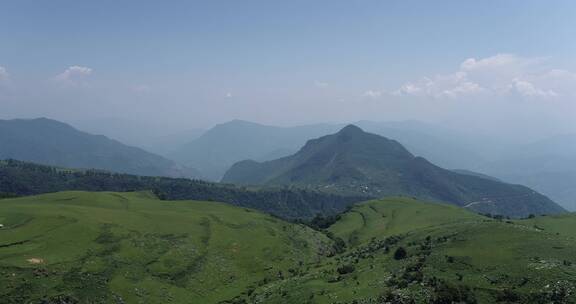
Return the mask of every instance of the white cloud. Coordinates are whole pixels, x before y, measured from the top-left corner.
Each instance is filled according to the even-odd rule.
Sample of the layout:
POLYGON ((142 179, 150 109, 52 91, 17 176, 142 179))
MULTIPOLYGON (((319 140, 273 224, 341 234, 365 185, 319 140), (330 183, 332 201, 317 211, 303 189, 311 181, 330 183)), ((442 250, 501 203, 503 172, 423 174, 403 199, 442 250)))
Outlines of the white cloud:
POLYGON ((496 70, 503 69, 509 71, 513 68, 517 70, 526 67, 535 65, 543 62, 545 60, 542 58, 528 58, 517 56, 513 54, 498 54, 493 56, 485 58, 479 59, 473 58, 469 58, 462 62, 460 66, 461 70, 467 71, 482 70, 496 70))
POLYGON ((460 71, 453 74, 447 75, 439 75, 433 78, 424 78, 418 82, 405 84, 397 90, 392 93, 398 96, 409 95, 425 97, 441 98, 445 97, 450 98, 456 98, 461 96, 479 93, 485 90, 481 85, 470 80, 465 72, 460 71))
POLYGON ((555 97, 559 95, 551 90, 544 90, 536 88, 532 83, 525 80, 517 79, 513 79, 512 83, 510 86, 510 91, 514 91, 523 96, 530 97, 555 97))
POLYGON ((229 92, 225 94, 225 97, 228 98, 232 98, 233 97, 232 93, 229 92))
POLYGON ((86 78, 90 76, 93 71, 91 68, 82 66, 70 66, 64 71, 56 76, 55 79, 57 82, 65 86, 75 86, 84 85, 86 78))
POLYGON ((378 98, 382 96, 383 94, 383 92, 382 91, 374 90, 367 90, 369 91, 365 91, 362 96, 365 97, 374 98, 378 98))
POLYGON ((480 59, 472 58, 467 59, 461 63, 458 70, 449 74, 426 77, 418 81, 406 83, 392 93, 398 96, 413 96, 433 98, 449 98, 453 99, 474 96, 509 96, 514 95, 526 98, 554 98, 564 96, 576 96, 574 89, 576 85, 576 74, 568 71, 551 69, 546 66, 546 60, 542 58, 528 58, 510 54, 499 54, 494 56, 480 59))

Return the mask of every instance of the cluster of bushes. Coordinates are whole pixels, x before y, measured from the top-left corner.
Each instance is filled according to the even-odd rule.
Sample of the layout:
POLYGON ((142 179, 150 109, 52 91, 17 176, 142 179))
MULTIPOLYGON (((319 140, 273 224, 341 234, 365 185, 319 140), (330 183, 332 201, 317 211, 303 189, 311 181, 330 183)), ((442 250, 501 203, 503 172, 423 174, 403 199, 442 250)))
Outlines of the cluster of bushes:
MULTIPOLYGON (((510 220, 511 218, 510 216, 496 215, 495 215, 488 213, 482 213, 480 214, 486 217, 502 221, 503 220, 510 220)), ((532 219, 536 217, 536 215, 534 214, 529 214, 528 216, 520 218, 521 219, 532 219)), ((540 215, 543 216, 547 216, 544 214, 540 215)))
POLYGON ((337 268, 337 272, 341 275, 343 275, 351 273, 355 271, 355 266, 352 264, 346 264, 337 268))
MULTIPOLYGON (((414 249, 413 253, 409 254, 408 250, 401 246, 397 247, 392 257, 397 261, 406 260, 405 265, 400 270, 393 273, 386 283, 393 290, 406 288, 412 284, 419 284, 431 291, 430 303, 476 303, 475 296, 471 289, 465 286, 455 285, 443 280, 439 279, 434 276, 424 274, 424 268, 427 258, 431 255, 433 244, 440 244, 448 241, 451 236, 441 236, 433 240, 429 235, 426 238, 418 242, 414 241, 407 244, 414 249)), ((394 292, 390 291, 381 296, 388 302, 395 303, 411 303, 394 292)))
POLYGON ((394 253, 394 256, 393 256, 395 260, 399 260, 407 258, 408 254, 406 250, 402 247, 398 247, 394 253))
POLYGON ((402 241, 402 236, 391 236, 384 239, 380 239, 372 238, 368 244, 361 246, 359 246, 347 253, 343 258, 346 259, 353 259, 355 260, 360 259, 373 258, 375 253, 388 253, 391 247, 397 244, 401 239, 402 241))
POLYGON ((433 295, 432 304, 459 303, 467 303, 472 304, 477 303, 476 297, 471 289, 467 286, 459 285, 455 285, 447 282, 443 280, 437 279, 434 277, 429 279, 427 285, 433 288, 433 295))
POLYGON ((14 193, 2 192, 0 192, 0 199, 13 198, 18 197, 18 195, 14 193))
POLYGON ((504 219, 510 220, 511 218, 510 216, 496 215, 489 213, 479 213, 482 215, 489 218, 499 220, 506 220, 504 219))
POLYGON ((333 241, 332 244, 332 252, 328 255, 330 256, 334 256, 334 255, 343 253, 346 249, 346 243, 342 238, 334 236, 332 232, 326 232, 325 235, 333 241))
MULTIPOLYGON (((341 219, 341 214, 331 215, 316 214, 316 216, 309 221, 306 222, 307 225, 316 230, 321 230, 326 229, 328 228, 339 220, 341 219)), ((347 209, 343 212, 348 211, 347 209)))
POLYGON ((535 292, 528 294, 522 293, 516 290, 508 288, 500 291, 494 291, 494 297, 498 303, 547 303, 556 304, 573 303, 573 298, 575 290, 574 286, 568 282, 558 281, 548 288, 542 291, 535 292))

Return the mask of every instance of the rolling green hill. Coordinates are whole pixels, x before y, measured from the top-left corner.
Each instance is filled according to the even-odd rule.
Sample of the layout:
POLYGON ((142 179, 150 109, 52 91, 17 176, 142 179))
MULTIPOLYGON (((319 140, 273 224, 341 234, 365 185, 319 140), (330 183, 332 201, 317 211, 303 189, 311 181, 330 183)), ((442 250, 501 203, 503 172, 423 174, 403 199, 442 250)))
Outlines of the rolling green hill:
POLYGON ((278 280, 281 276, 319 261, 321 254, 328 254, 332 250, 330 240, 322 234, 301 225, 290 224, 273 217, 251 210, 213 202, 185 201, 160 201, 145 193, 114 193, 62 192, 32 197, 0 200, 0 223, 4 226, 0 231, 0 302, 5 303, 215 303, 233 298, 266 283, 278 280))
POLYGON ((294 155, 267 162, 243 161, 235 164, 224 176, 223 182, 246 184, 279 185, 291 185, 349 194, 366 195, 374 197, 399 196, 411 196, 430 201, 446 202, 481 212, 517 217, 524 217, 530 214, 547 214, 560 213, 564 210, 546 197, 526 187, 509 184, 468 174, 462 174, 441 168, 420 157, 415 157, 397 142, 374 134, 367 133, 355 126, 349 125, 335 134, 311 140, 299 151, 294 155))
POLYGON ((566 214, 554 216, 537 217, 524 221, 526 225, 530 225, 539 230, 545 231, 568 237, 576 239, 576 213, 572 213, 570 214, 566 214))
POLYGON ((148 175, 178 177, 200 177, 199 173, 193 169, 181 166, 161 156, 147 152, 139 148, 128 146, 104 136, 89 134, 78 130, 62 122, 44 118, 37 119, 26 119, 0 120, 0 159, 15 159, 34 162, 49 165, 75 168, 98 169, 141 175, 148 175))
POLYGON ((257 289, 251 298, 254 302, 269 303, 574 303, 576 299, 576 238, 576 216, 548 217, 538 217, 530 220, 502 221, 490 219, 453 206, 426 203, 404 198, 392 198, 358 204, 327 230, 335 238, 341 238, 349 246, 345 252, 332 258, 327 258, 314 269, 295 279, 282 281, 264 289, 257 289))
POLYGON ((427 203, 405 198, 392 198, 359 203, 324 231, 316 231, 302 225, 289 223, 253 210, 214 202, 188 201, 160 201, 148 192, 119 193, 70 191, 29 197, 0 200, 0 297, 2 303, 339 303, 572 303, 576 300, 576 216, 541 217, 512 221, 495 220, 449 205, 427 203))
POLYGON ((355 245, 366 243, 376 237, 386 237, 404 234, 416 230, 426 228, 432 226, 473 221, 484 221, 486 218, 455 206, 440 204, 429 204, 406 198, 390 198, 379 201, 373 201, 366 203, 360 204, 342 216, 340 220, 330 227, 329 231, 340 237, 350 244, 355 245))

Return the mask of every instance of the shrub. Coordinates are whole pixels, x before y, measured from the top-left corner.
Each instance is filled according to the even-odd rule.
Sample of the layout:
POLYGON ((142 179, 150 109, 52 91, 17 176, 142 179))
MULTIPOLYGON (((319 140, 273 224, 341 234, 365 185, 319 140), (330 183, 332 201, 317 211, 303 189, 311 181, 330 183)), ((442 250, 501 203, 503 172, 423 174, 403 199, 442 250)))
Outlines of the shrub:
POLYGON ((469 304, 478 303, 471 289, 465 286, 452 285, 444 281, 440 280, 436 283, 434 290, 434 296, 431 303, 438 304, 463 303, 471 303, 469 304))
POLYGON ((394 253, 394 259, 397 260, 405 259, 408 255, 406 250, 402 247, 398 247, 394 253))
POLYGON ((351 264, 345 264, 347 265, 343 265, 337 268, 337 272, 342 275, 354 272, 355 270, 355 266, 351 264))

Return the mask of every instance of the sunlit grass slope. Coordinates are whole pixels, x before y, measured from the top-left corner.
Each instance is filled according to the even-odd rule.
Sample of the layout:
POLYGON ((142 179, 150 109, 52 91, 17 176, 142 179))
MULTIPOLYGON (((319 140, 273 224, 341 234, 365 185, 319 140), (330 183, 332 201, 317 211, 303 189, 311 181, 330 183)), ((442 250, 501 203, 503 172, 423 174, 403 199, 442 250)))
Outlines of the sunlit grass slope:
POLYGON ((537 218, 532 220, 504 221, 490 219, 453 206, 425 203, 403 198, 392 198, 359 204, 346 213, 328 229, 334 236, 342 238, 348 245, 347 250, 340 255, 325 260, 310 272, 297 278, 276 283, 275 291, 267 287, 266 292, 257 291, 252 297, 267 303, 499 303, 573 303, 576 299, 576 241, 574 237, 575 216, 537 218), (400 246, 406 250, 407 257, 394 258, 400 246))
POLYGON ((448 224, 457 222, 460 223, 474 221, 484 220, 484 217, 455 206, 443 204, 431 204, 408 198, 391 198, 387 199, 367 202, 356 206, 351 210, 343 215, 341 219, 329 228, 329 231, 340 237, 352 245, 357 245, 369 241, 375 237, 381 238, 405 233, 425 228, 448 224))
POLYGON ((0 200, 0 264, 0 303, 341 303, 573 303, 576 299, 576 217, 572 215, 509 221, 490 219, 453 206, 427 203, 405 198, 391 198, 357 204, 323 233, 251 210, 213 202, 179 201, 161 201, 146 193, 113 193, 63 192, 39 196, 0 200))
POLYGON ((330 242, 324 235, 300 225, 291 224, 255 211, 212 202, 182 201, 161 201, 145 193, 115 193, 63 192, 24 198, 0 200, 0 223, 4 226, 0 231, 0 298, 2 303, 38 303, 43 299, 48 303, 145 303, 215 303, 248 293, 259 285, 279 279, 280 275, 319 261, 319 253, 328 250, 330 242))
POLYGON ((548 232, 555 233, 561 236, 573 238, 576 243, 576 213, 567 214, 554 216, 541 216, 537 217, 524 221, 524 224, 528 225, 532 225, 533 228, 541 230, 548 232))

